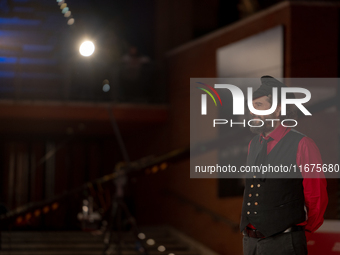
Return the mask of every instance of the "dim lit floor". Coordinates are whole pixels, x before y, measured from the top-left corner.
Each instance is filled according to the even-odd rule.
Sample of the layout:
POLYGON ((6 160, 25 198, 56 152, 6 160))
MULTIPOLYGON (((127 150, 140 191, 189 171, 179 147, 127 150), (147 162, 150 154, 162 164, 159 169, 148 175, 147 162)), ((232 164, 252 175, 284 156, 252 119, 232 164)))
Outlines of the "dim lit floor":
MULTIPOLYGON (((66 254, 79 255, 87 255, 102 254, 104 245, 103 242, 103 235, 100 235, 88 232, 72 231, 62 232, 58 231, 54 232, 11 232, 2 232, 2 244, 3 250, 0 254, 9 255, 62 255, 66 254)), ((182 233, 168 226, 162 226, 158 227, 145 227, 141 228, 141 232, 136 240, 131 232, 122 234, 122 255, 142 254, 137 251, 140 246, 137 241, 142 241, 150 255, 157 254, 190 255, 215 255, 215 253, 195 241, 182 233)), ((118 254, 116 250, 116 244, 117 236, 115 233, 108 251, 104 254, 118 254)))

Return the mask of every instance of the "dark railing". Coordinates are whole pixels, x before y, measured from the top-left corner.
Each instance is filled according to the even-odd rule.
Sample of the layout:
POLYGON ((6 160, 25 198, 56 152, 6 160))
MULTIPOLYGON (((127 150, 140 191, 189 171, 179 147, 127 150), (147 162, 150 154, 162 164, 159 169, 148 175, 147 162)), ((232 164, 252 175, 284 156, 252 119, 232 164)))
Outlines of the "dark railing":
POLYGON ((175 162, 189 157, 189 148, 184 148, 171 151, 160 156, 143 158, 139 160, 134 161, 130 163, 129 167, 119 164, 116 167, 115 172, 112 173, 93 180, 73 189, 47 199, 37 202, 32 202, 0 215, 0 221, 12 219, 17 216, 22 215, 30 211, 36 210, 38 208, 42 208, 47 205, 52 205, 52 204, 72 195, 84 191, 82 190, 91 189, 95 185, 99 185, 115 179, 123 175, 143 170, 147 170, 153 167, 158 167, 163 164, 162 168, 164 166, 166 167, 173 162, 175 162))
MULTIPOLYGON (((167 164, 189 158, 190 156, 190 148, 185 148, 174 150, 157 157, 144 158, 130 163, 129 167, 117 168, 117 171, 113 173, 83 184, 76 188, 43 201, 30 203, 10 211, 4 214, 0 215, 0 221, 12 219, 18 216, 26 213, 37 208, 41 208, 46 205, 52 204, 52 203, 89 188, 94 185, 106 182, 114 179, 118 177, 122 174, 143 170, 165 163, 167 164)), ((218 140, 214 140, 208 141, 203 144, 191 149, 191 155, 197 155, 208 152, 209 150, 218 148, 227 141, 232 147, 235 140, 247 134, 242 129, 237 135, 233 134, 229 134, 218 140), (200 149, 204 146, 204 150, 200 149)), ((168 192, 166 193, 176 197, 180 200, 194 207, 198 210, 210 215, 214 219, 230 226, 234 229, 237 229, 237 224, 231 220, 223 216, 217 214, 207 208, 181 196, 172 192, 168 192)), ((309 107, 308 108, 311 113, 315 113, 319 111, 324 110, 336 104, 337 100, 337 97, 333 97, 309 107)))

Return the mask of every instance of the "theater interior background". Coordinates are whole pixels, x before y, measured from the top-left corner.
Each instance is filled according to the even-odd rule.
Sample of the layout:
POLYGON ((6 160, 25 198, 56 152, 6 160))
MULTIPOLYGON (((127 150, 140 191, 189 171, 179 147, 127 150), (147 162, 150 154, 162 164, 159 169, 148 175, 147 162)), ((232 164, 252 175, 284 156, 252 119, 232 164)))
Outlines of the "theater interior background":
MULTIPOLYGON (((22 255, 91 254, 139 254, 146 249, 150 254, 185 255, 242 255, 242 235, 238 229, 241 212, 243 188, 241 180, 227 179, 190 179, 190 94, 189 90, 190 78, 231 77, 260 77, 267 74, 279 77, 322 78, 338 78, 340 73, 340 1, 217 0, 0 0, 0 208, 1 254, 22 255), (92 56, 81 56, 79 49, 84 41, 92 41, 95 47, 92 56)), ((313 122, 303 117, 296 129, 312 138, 318 146, 324 162, 335 164, 339 163, 339 97, 337 84, 325 84, 318 93, 318 104, 314 106, 313 122)), ((340 194, 339 179, 327 179, 329 200, 324 224, 312 237, 308 244, 309 254, 340 254, 340 194)), ((244 150, 248 144, 226 143, 225 148, 230 152, 225 160, 243 162, 247 159, 244 150)), ((92 47, 85 47, 85 55, 92 47)))

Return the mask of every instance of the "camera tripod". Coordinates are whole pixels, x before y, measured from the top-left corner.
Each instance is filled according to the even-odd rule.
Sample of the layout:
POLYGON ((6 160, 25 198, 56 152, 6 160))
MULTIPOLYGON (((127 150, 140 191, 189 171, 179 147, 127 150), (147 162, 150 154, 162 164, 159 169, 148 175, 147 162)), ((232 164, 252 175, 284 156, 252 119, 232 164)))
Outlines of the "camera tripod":
POLYGON ((122 218, 123 214, 127 217, 127 221, 129 222, 133 229, 133 233, 136 241, 136 245, 138 245, 137 250, 140 254, 148 255, 147 251, 142 242, 138 237, 139 231, 136 222, 135 218, 133 217, 124 201, 124 187, 127 181, 127 174, 130 169, 129 167, 130 163, 128 155, 119 130, 118 126, 114 117, 111 109, 108 107, 108 112, 110 117, 111 123, 115 133, 117 139, 126 164, 124 167, 116 167, 115 171, 116 177, 114 180, 114 183, 116 188, 116 192, 113 197, 111 205, 111 211, 109 216, 108 225, 104 233, 104 244, 103 255, 109 255, 110 246, 115 226, 117 230, 116 247, 116 254, 121 255, 122 253, 122 218))
POLYGON ((104 244, 103 255, 108 255, 110 250, 110 245, 112 242, 114 230, 116 226, 117 238, 115 239, 116 249, 116 254, 121 255, 122 253, 122 243, 123 239, 122 232, 122 217, 125 215, 129 224, 131 225, 136 243, 136 247, 137 251, 141 254, 148 255, 147 251, 142 242, 138 237, 139 231, 136 222, 135 218, 133 217, 124 201, 124 193, 123 189, 126 182, 126 176, 124 172, 121 177, 120 175, 115 181, 116 188, 116 192, 115 196, 112 201, 111 210, 109 217, 108 226, 104 234, 104 244))

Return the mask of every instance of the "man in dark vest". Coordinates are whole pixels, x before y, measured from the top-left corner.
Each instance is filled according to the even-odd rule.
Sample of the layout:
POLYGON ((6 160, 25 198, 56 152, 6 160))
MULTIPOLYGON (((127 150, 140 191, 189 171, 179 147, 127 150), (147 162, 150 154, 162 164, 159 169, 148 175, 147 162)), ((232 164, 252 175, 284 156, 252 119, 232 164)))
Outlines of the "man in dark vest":
MULTIPOLYGON (((259 119, 251 125, 260 127, 250 127, 251 131, 257 134, 250 142, 248 149, 247 165, 252 166, 268 165, 275 166, 291 166, 297 169, 296 174, 287 176, 283 173, 274 173, 270 175, 264 175, 254 172, 247 175, 245 185, 240 228, 243 234, 243 245, 244 255, 274 255, 307 254, 307 242, 309 235, 321 226, 323 222, 323 216, 328 202, 328 198, 326 189, 327 183, 322 172, 305 173, 304 171, 300 172, 299 165, 322 164, 320 153, 314 141, 293 129, 283 126, 280 121, 265 121, 265 119, 296 119, 296 109, 294 105, 287 105, 287 116, 281 116, 281 87, 285 87, 284 84, 270 76, 262 76, 261 81, 262 85, 253 94, 253 105, 256 110, 266 110, 271 108, 272 102, 272 92, 274 87, 278 88, 278 106, 272 114, 262 116, 251 113, 253 119, 259 119)), ((287 93, 287 98, 294 98, 294 94, 287 93)))

